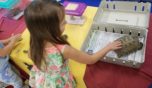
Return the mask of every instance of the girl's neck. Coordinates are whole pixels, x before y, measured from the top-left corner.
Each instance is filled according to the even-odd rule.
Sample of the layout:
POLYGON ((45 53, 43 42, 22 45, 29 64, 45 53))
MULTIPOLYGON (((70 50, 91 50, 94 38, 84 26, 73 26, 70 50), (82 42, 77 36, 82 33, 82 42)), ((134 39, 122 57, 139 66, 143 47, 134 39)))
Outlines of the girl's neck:
POLYGON ((54 46, 52 43, 48 42, 45 43, 45 48, 49 48, 54 46))

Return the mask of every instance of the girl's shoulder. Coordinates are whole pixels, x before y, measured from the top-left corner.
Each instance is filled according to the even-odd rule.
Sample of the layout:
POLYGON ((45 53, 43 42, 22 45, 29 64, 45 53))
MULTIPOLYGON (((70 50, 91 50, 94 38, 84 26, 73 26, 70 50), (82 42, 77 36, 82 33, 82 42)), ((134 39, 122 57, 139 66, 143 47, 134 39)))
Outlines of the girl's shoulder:
POLYGON ((64 49, 66 45, 67 44, 56 44, 55 46, 51 45, 53 46, 47 46, 45 49, 45 51, 50 53, 59 52, 63 53, 64 49))

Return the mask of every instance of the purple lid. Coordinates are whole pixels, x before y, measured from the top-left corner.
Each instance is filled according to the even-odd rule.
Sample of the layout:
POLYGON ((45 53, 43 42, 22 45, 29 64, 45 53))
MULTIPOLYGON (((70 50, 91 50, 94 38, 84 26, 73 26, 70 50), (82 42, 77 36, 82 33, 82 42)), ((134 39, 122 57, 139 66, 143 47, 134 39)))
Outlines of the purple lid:
POLYGON ((82 16, 82 15, 85 10, 87 6, 85 3, 75 2, 64 1, 63 6, 64 4, 66 14, 69 15, 78 16, 82 16))

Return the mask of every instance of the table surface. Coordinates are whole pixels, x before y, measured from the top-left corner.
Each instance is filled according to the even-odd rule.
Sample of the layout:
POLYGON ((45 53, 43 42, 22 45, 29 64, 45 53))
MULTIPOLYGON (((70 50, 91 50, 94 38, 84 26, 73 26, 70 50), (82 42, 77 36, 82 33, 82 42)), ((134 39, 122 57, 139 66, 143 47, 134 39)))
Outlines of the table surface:
MULTIPOLYGON (((97 10, 97 7, 92 7, 88 6, 85 11, 84 14, 83 14, 86 19, 86 21, 84 25, 71 25, 67 24, 65 29, 66 29, 64 33, 64 34, 68 35, 68 41, 70 42, 71 46, 72 46, 77 49, 80 50, 85 39, 91 26, 93 20, 93 16, 94 17, 97 10)), ((29 64, 29 65, 33 64, 32 61, 28 58, 28 54, 24 51, 27 51, 29 48, 29 35, 30 37, 28 30, 26 29, 23 33, 22 37, 23 39, 19 44, 17 47, 15 47, 11 54, 11 57, 13 61, 27 73, 29 73, 28 66, 25 65, 25 63, 29 64)), ((83 80, 84 75, 86 67, 86 65, 84 64, 79 63, 72 60, 70 60, 69 63, 70 68, 73 74, 76 79, 77 83, 77 88, 86 88, 86 87, 83 80)))

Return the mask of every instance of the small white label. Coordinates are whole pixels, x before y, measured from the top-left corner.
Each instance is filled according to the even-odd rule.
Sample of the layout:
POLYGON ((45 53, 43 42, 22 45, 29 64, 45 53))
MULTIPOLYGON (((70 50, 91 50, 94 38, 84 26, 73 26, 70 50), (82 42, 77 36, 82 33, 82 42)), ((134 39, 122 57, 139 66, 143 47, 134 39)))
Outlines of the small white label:
POLYGON ((78 4, 70 3, 66 6, 66 8, 64 9, 69 10, 76 10, 78 8, 78 4))

